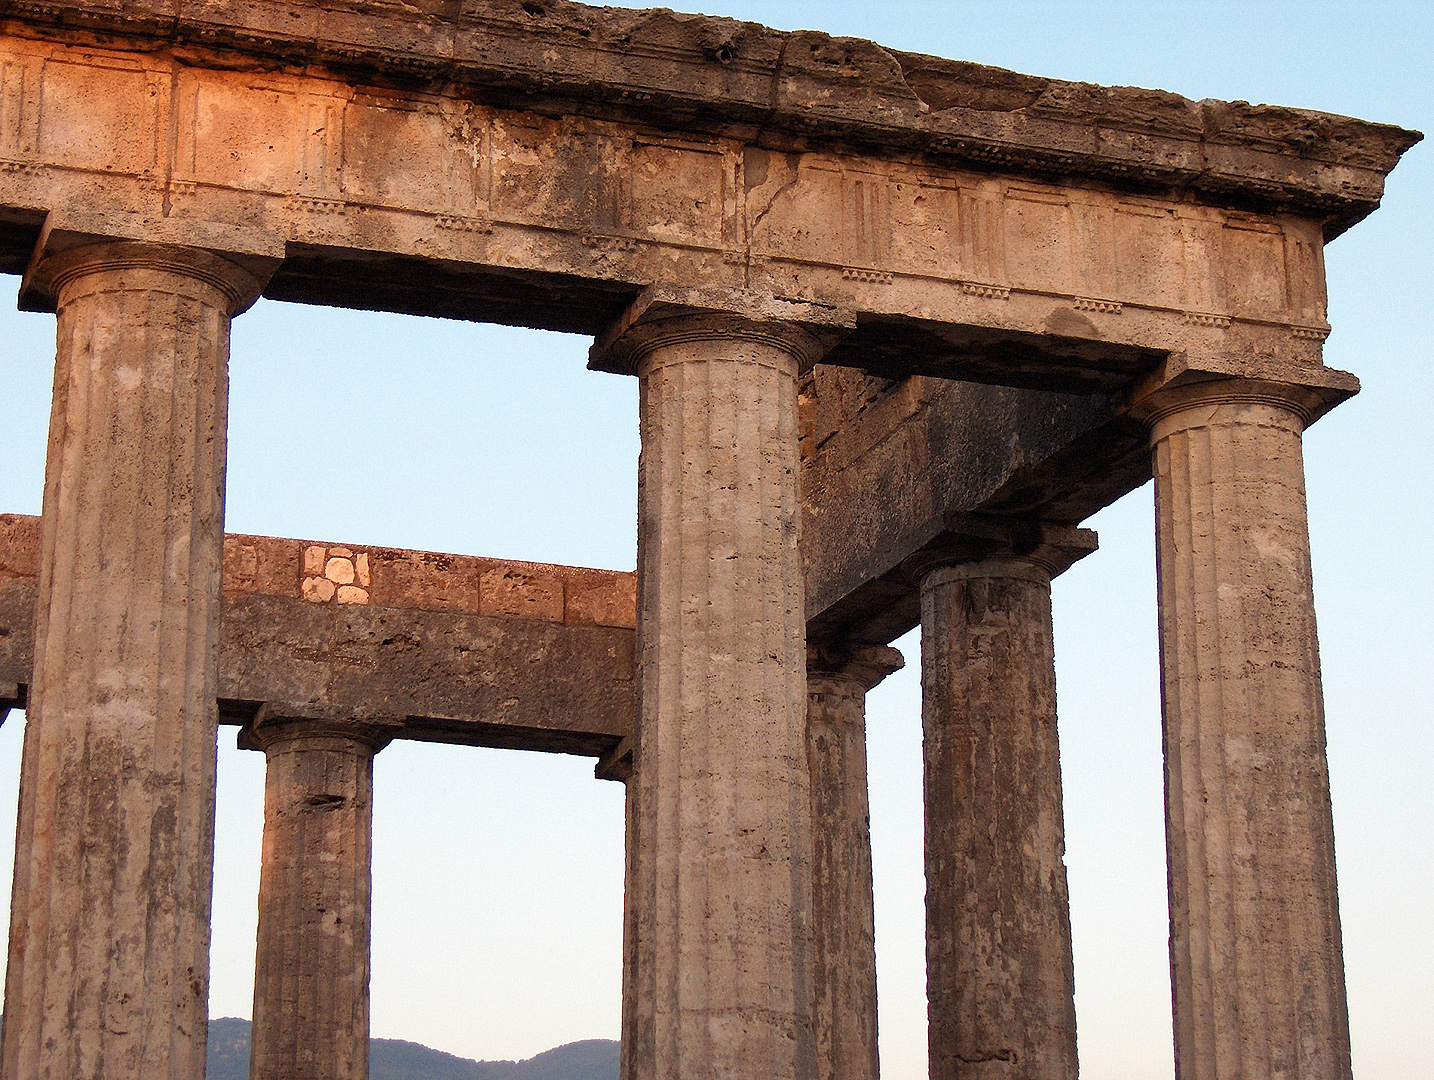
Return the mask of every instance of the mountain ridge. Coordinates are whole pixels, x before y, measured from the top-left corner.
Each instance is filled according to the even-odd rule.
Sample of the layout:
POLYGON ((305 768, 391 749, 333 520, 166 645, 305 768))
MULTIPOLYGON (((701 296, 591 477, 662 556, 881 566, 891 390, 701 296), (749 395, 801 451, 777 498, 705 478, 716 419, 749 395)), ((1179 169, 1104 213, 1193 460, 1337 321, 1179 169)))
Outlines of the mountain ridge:
MULTIPOLYGON (((618 1080, 619 1043, 609 1040, 586 1040, 563 1045, 521 1061, 474 1061, 404 1040, 370 1039, 370 1080, 618 1080)), ((210 1020, 206 1080, 248 1080, 252 1022, 238 1018, 228 1017, 210 1020)))

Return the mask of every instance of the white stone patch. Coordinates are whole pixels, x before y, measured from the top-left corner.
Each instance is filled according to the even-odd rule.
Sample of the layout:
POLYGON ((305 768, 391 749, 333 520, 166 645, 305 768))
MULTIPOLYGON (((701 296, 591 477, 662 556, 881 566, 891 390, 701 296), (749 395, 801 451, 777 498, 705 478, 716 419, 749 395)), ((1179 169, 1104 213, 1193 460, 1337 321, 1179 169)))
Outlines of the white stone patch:
POLYGON ((370 601, 368 589, 371 583, 369 558, 367 552, 356 552, 349 548, 312 545, 304 549, 303 564, 302 596, 310 602, 367 605, 370 601))

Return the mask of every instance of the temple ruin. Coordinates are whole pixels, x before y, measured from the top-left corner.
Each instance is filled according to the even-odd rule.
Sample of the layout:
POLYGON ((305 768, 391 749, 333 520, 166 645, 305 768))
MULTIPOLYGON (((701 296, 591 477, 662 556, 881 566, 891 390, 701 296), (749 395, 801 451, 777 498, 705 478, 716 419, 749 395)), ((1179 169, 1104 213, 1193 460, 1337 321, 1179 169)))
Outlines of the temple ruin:
POLYGON ((42 518, 0 517, 0 706, 27 710, 0 1080, 199 1080, 204 1075, 217 725, 268 757, 252 1075, 258 1080, 362 1080, 366 1075, 372 757, 394 738, 583 754, 627 789, 623 1080, 876 1080, 876 999, 865 765, 864 694, 904 661, 888 643, 922 626, 931 1076, 936 1080, 1076 1080, 1049 582, 1097 543, 1084 518, 1155 476, 1176 1060, 1181 1080, 1350 1080, 1349 1046, 1301 454, 1302 430, 1359 389, 1355 376, 1325 366, 1324 245, 1377 208, 1386 176, 1417 134, 1328 114, 1067 83, 733 20, 535 0, 3 0, 0 4, 0 271, 22 275, 20 305, 58 314, 57 365, 42 518), (229 323, 260 297, 564 330, 593 336, 591 368, 641 381, 638 566, 636 575, 223 532, 229 323))

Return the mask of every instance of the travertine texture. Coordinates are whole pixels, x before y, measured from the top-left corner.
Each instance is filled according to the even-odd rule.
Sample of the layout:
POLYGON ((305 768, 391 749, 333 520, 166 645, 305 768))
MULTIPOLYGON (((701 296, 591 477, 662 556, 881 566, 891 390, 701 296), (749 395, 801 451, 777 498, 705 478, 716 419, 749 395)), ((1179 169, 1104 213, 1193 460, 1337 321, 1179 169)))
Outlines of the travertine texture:
POLYGON ((263 858, 261 874, 250 1080, 366 1080, 368 1075, 373 756, 390 738, 391 728, 347 722, 321 710, 266 705, 243 735, 247 746, 264 750, 267 758, 263 858))
POLYGON ((1156 481, 1171 920, 1171 960, 1180 1080, 1349 1080, 1351 1065, 1301 448, 1306 406, 1294 389, 1224 381, 1171 392, 1151 402, 1156 481))
POLYGON ((718 1076, 732 1080, 809 1080, 813 1075, 811 912, 811 826, 806 748, 805 633, 800 559, 796 379, 802 334, 735 319, 672 318, 638 331, 642 440, 639 487, 639 711, 636 762, 636 987, 627 1063, 631 1080, 718 1076))
POLYGON ((866 759, 865 699, 867 692, 904 663, 898 650, 882 647, 861 650, 851 656, 808 655, 807 749, 812 789, 813 861, 814 1022, 818 1080, 874 1080, 879 1075, 873 885, 866 759))
POLYGON ((821 364, 803 382, 802 544, 807 584, 808 634, 813 639, 884 645, 920 623, 919 585, 907 565, 957 544, 973 516, 1031 515, 1070 526, 1150 479, 1148 433, 1144 425, 1122 414, 1108 399, 975 384, 917 376, 902 380, 880 379, 857 370, 821 364))
POLYGON ((1037 559, 1005 557, 937 568, 923 576, 922 653, 928 935, 927 939, 930 1071, 933 1080, 1075 1080, 1077 1073, 1073 972, 1064 852, 1050 597, 1051 573, 1064 567, 1037 559))
POLYGON ((127 244, 86 247, 54 256, 38 269, 58 301, 58 354, 46 476, 35 655, 24 747, 0 1075, 9 1080, 54 1077, 117 1080, 195 1080, 204 1073, 216 740, 216 692, 230 315, 256 296, 259 284, 232 264, 191 251, 127 244))

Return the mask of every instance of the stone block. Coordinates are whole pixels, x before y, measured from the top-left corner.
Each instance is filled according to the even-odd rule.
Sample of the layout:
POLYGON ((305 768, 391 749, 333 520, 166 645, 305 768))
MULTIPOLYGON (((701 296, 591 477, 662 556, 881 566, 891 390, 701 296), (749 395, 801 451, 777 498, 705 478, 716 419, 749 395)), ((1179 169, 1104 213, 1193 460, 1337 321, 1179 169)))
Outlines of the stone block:
POLYGON ((481 577, 480 609, 484 614, 506 616, 547 621, 562 622, 564 615, 564 586, 561 578, 531 572, 512 566, 498 566, 485 571, 481 577))

